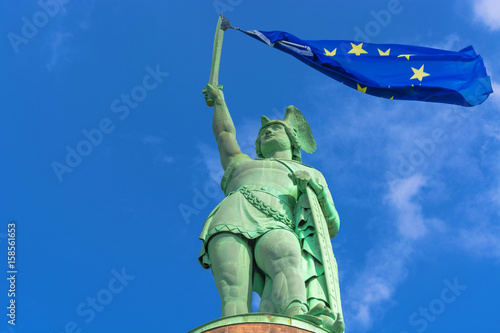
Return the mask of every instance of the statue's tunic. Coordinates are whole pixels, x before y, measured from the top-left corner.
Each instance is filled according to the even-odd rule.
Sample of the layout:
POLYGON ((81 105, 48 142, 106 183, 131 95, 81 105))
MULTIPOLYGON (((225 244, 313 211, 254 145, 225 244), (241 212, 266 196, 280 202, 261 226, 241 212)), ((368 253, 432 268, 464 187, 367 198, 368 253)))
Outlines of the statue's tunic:
MULTIPOLYGON (((239 190, 244 186, 251 191, 254 195, 268 206, 274 209, 291 221, 295 221, 294 211, 298 195, 298 190, 289 177, 291 170, 282 163, 274 159, 251 159, 248 155, 240 154, 234 158, 226 170, 222 180, 221 185, 226 197, 211 213, 205 223, 200 238, 204 243, 199 257, 200 263, 206 268, 210 268, 210 262, 207 251, 207 243, 212 236, 221 232, 229 232, 241 235, 247 239, 256 239, 270 230, 279 229, 286 229, 296 234, 295 227, 267 215, 250 203, 239 190)), ((291 160, 282 160, 288 165, 293 165, 293 171, 306 170, 318 179, 320 184, 326 188, 323 176, 313 168, 291 160)))

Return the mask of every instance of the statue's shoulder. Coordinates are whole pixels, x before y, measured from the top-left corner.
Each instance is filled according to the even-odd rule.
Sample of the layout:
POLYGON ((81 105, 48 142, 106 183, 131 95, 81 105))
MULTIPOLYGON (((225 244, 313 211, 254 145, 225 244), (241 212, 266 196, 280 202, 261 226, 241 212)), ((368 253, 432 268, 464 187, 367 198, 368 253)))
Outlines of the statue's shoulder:
POLYGON ((295 165, 297 167, 304 169, 312 169, 317 171, 314 167, 294 160, 286 160, 286 162, 292 164, 290 165, 295 165))
POLYGON ((285 164, 291 168, 295 168, 306 169, 304 168, 314 169, 314 167, 310 166, 294 160, 277 158, 266 158, 258 157, 254 160, 257 161, 275 161, 282 164, 285 164))

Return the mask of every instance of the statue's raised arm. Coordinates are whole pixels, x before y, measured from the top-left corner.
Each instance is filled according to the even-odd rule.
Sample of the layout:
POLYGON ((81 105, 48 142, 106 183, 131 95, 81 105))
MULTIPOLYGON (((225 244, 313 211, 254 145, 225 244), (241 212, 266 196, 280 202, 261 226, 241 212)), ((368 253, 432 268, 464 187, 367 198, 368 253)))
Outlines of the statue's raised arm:
POLYGON ((209 84, 208 84, 204 92, 207 105, 209 100, 213 101, 214 111, 212 125, 214 135, 217 142, 221 163, 224 170, 228 167, 233 158, 241 153, 240 147, 236 139, 236 130, 228 109, 224 99, 223 91, 209 84))

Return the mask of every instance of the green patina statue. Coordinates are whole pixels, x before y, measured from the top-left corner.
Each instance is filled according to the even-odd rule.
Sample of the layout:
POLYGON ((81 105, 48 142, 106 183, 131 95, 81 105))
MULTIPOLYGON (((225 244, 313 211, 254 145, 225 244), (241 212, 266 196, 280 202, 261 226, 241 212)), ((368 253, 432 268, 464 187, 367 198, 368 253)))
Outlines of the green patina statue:
POLYGON ((257 159, 252 159, 241 151, 237 141, 235 127, 225 102, 221 87, 211 80, 204 91, 207 104, 214 107, 212 128, 217 142, 222 166, 225 171, 221 184, 226 197, 211 213, 205 223, 200 238, 203 242, 199 260, 203 268, 211 268, 221 300, 223 317, 248 313, 252 312, 251 304, 252 290, 262 297, 258 312, 282 314, 307 320, 332 332, 344 332, 344 327, 339 292, 337 267, 330 241, 339 231, 339 218, 326 182, 322 174, 313 168, 301 163, 301 149, 312 154, 317 148, 308 123, 300 111, 293 106, 287 107, 284 120, 271 120, 262 115, 262 125, 256 140, 257 159))

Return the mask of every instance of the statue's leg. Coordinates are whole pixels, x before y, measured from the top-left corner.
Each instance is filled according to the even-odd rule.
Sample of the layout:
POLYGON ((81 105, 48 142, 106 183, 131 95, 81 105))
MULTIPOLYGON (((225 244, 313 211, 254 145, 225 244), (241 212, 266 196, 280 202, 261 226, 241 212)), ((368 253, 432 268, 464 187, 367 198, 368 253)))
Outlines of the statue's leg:
POLYGON ((272 281, 270 277, 266 274, 265 282, 259 307, 258 312, 267 313, 276 313, 277 311, 274 305, 272 298, 272 281))
POLYGON ((221 299, 222 307, 222 317, 233 315, 243 314, 252 312, 251 304, 252 286, 251 281, 253 256, 250 248, 246 241, 241 237, 237 235, 229 233, 220 233, 211 238, 208 245, 208 251, 211 262, 212 273, 221 299))
POLYGON ((301 264, 301 252, 300 245, 297 238, 290 232, 286 230, 273 230, 260 237, 255 247, 255 257, 257 265, 272 279, 272 285, 271 298, 278 312, 289 316, 305 313, 307 310, 304 305, 306 302, 306 297, 305 284, 301 264))

